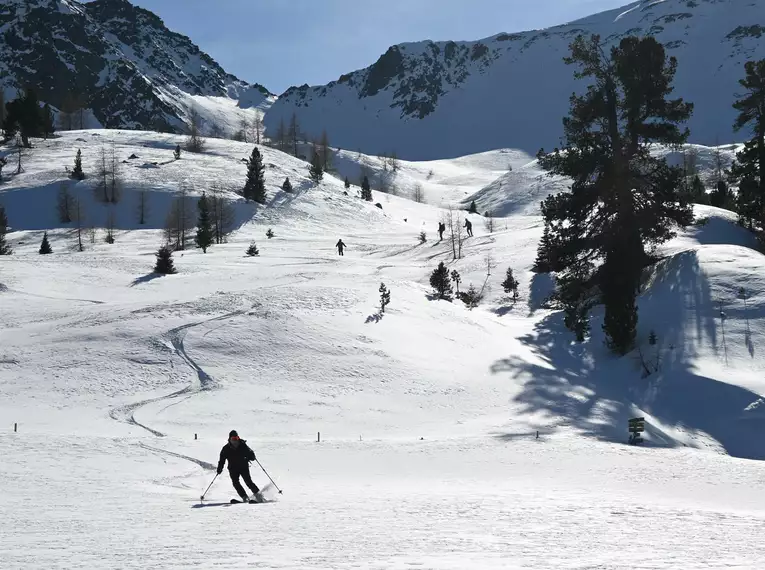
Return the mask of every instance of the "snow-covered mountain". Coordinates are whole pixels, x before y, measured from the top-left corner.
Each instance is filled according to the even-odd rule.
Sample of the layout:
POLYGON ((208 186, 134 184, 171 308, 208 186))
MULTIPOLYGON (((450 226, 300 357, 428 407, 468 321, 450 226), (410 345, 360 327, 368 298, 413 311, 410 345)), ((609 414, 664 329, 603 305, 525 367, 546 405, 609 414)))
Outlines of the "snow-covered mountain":
POLYGON ((731 104, 746 61, 765 57, 765 6, 761 0, 656 0, 639 2, 549 29, 510 34, 504 33, 475 42, 419 42, 393 46, 371 67, 344 75, 329 85, 292 87, 267 112, 266 127, 272 131, 295 112, 303 129, 314 137, 326 129, 334 146, 376 154, 395 151, 401 157, 418 160, 452 157, 504 147, 520 148, 528 152, 556 145, 562 132, 561 117, 567 112, 570 93, 583 89, 561 59, 568 53, 568 46, 578 34, 598 34, 611 45, 627 35, 654 35, 679 61, 675 93, 696 104, 691 124, 691 141, 707 145, 738 140, 745 135, 732 133, 734 113, 731 104))
POLYGON ((8 97, 13 97, 17 89, 30 85, 36 88, 41 99, 60 109, 70 99, 87 108, 101 125, 117 128, 147 128, 172 131, 182 129, 192 100, 205 99, 198 102, 202 115, 208 119, 221 120, 204 111, 211 105, 209 99, 220 99, 217 106, 224 104, 233 109, 256 107, 269 99, 270 93, 262 86, 249 84, 224 71, 210 56, 203 52, 187 37, 168 30, 161 19, 151 12, 133 5, 126 0, 97 0, 88 4, 70 0, 4 0, 0 5, 0 86, 8 97))

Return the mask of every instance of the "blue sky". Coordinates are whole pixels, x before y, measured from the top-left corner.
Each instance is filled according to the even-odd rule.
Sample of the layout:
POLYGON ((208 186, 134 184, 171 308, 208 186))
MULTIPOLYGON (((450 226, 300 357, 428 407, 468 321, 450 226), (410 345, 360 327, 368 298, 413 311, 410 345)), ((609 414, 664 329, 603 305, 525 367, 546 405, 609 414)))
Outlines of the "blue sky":
POLYGON ((431 40, 475 40, 502 32, 512 32, 555 25, 600 11, 628 4, 631 0, 213 0, 131 0, 136 4, 157 13, 170 29, 187 35, 227 70, 245 80, 260 83, 278 95, 291 85, 328 83, 342 74, 371 65, 390 45, 409 41, 431 40))

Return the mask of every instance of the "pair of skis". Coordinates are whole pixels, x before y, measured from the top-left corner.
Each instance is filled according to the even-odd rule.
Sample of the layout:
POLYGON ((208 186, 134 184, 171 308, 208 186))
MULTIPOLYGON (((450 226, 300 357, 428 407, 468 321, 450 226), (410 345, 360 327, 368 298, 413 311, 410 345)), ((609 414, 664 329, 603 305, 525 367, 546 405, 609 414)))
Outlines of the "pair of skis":
POLYGON ((249 501, 245 501, 238 499, 231 499, 230 503, 233 504, 247 504, 245 503, 254 504, 259 504, 267 502, 263 497, 261 500, 255 499, 250 499, 249 501))

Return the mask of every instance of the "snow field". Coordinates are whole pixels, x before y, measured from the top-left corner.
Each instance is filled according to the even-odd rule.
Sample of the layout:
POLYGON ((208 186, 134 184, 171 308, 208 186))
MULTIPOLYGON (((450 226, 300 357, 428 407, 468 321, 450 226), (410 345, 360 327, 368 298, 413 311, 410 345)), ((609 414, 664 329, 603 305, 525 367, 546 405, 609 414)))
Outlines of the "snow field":
MULTIPOLYGON (((401 176, 424 183, 432 169, 429 205, 374 192, 383 209, 343 194, 342 171, 315 188, 307 179, 307 164, 276 151, 263 149, 270 203, 264 208, 236 202, 238 227, 226 245, 175 253, 178 275, 156 278, 150 274, 168 201, 182 183, 196 196, 217 181, 229 192, 241 185, 251 145, 209 140, 208 154, 171 160, 177 136, 96 131, 70 134, 36 146, 28 158, 26 172, 0 185, 0 196, 15 230, 9 237, 16 254, 0 259, 0 415, 7 427, 0 435, 0 560, 9 568, 717 568, 757 568, 764 553, 759 540, 765 516, 762 462, 765 452, 761 444, 763 372, 759 351, 763 322, 763 261, 746 234, 720 209, 699 207, 696 215, 709 221, 683 232, 664 249, 668 256, 648 279, 641 301, 640 338, 656 328, 663 365, 659 373, 643 379, 635 355, 616 360, 603 349, 597 312, 591 342, 574 346, 558 315, 540 307, 550 282, 530 272, 542 223, 529 209, 508 206, 498 232, 488 235, 477 215, 463 259, 451 265, 463 274, 462 287, 484 284, 486 254, 495 260, 485 304, 470 312, 461 303, 427 300, 429 274, 439 261, 450 262, 450 245, 437 243, 438 205, 492 185, 492 201, 502 208, 497 177, 506 175, 506 153, 422 164, 402 164, 401 176), (123 166, 124 189, 116 244, 87 244, 85 253, 72 252, 71 228, 56 223, 54 197, 78 146, 90 172, 102 140, 114 140, 119 156, 140 155, 123 166), (199 504, 229 429, 238 429, 284 492, 275 504, 225 506, 234 493, 225 472, 199 504), (626 447, 626 418, 645 414, 649 424, 646 447, 626 447), (152 215, 147 229, 138 229, 131 199, 142 189, 151 194, 152 215), (521 282, 521 299, 513 307, 498 286, 510 264, 521 282), (377 308, 381 280, 391 288, 392 301, 383 316, 377 308), (36 255, 43 229, 49 229, 54 255, 36 255), (726 315, 724 346, 717 302, 722 298, 726 315), (262 253, 253 260, 243 254, 253 239, 262 253), (340 236, 349 247, 341 259, 333 247, 340 236), (277 191, 289 175, 296 194, 277 191), (428 231, 428 243, 417 244, 421 227, 428 231), (743 286, 749 292, 745 304, 736 293, 743 286)), ((70 187, 84 198, 91 220, 105 219, 106 207, 94 201, 90 179, 70 187)), ((252 475, 260 486, 269 481, 255 464, 252 475)), ((508 203, 519 203, 515 190, 506 191, 508 203)))

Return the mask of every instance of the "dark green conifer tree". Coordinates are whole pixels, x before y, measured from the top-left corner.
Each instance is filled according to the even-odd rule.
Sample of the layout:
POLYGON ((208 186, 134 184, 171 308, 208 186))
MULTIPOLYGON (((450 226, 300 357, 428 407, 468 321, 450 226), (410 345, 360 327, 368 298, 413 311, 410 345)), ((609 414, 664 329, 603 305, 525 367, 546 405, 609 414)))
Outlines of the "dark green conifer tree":
POLYGON ((739 114, 733 127, 737 132, 749 126, 752 137, 738 154, 730 171, 731 179, 739 185, 737 204, 738 215, 742 223, 751 229, 761 228, 765 230, 765 60, 755 61, 745 63, 745 78, 739 82, 744 91, 733 105, 739 114))
POLYGON ((39 254, 43 255, 52 254, 53 252, 50 244, 48 238, 47 232, 45 232, 41 244, 39 251, 39 254))
POLYGON ((198 211, 197 231, 195 239, 196 244, 205 254, 207 250, 214 242, 214 230, 211 216, 209 200, 204 192, 197 203, 198 211))
POLYGON ((584 95, 572 95, 570 115, 564 119, 565 147, 546 154, 540 150, 540 165, 554 175, 565 176, 573 181, 570 190, 548 197, 543 203, 542 210, 549 232, 544 259, 553 261, 553 270, 560 271, 557 295, 566 309, 566 323, 582 340, 587 330, 587 316, 596 290, 605 306, 604 330, 608 345, 617 353, 624 354, 632 348, 636 334, 637 314, 636 298, 643 268, 650 261, 645 247, 664 242, 673 236, 675 228, 692 222, 692 210, 679 192, 683 169, 669 166, 664 159, 653 156, 650 151, 654 144, 681 145, 687 140, 688 130, 680 127, 691 116, 692 106, 681 99, 670 99, 677 63, 653 37, 626 37, 609 51, 604 49, 598 36, 587 38, 580 36, 571 44, 571 55, 564 61, 578 66, 575 77, 588 80, 589 85, 584 95), (594 262, 602 262, 596 272, 594 262))
POLYGON ((250 158, 247 162, 248 169, 246 182, 242 194, 247 201, 251 200, 264 205, 266 201, 265 176, 265 167, 263 164, 262 156, 257 147, 254 147, 250 158))

